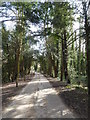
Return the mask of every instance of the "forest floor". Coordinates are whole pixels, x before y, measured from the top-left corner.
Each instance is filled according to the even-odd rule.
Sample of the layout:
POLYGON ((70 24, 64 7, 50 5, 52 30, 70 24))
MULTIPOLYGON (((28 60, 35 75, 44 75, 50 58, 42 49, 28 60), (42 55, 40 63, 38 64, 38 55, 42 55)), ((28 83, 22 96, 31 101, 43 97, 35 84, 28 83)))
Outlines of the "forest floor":
POLYGON ((80 118, 87 118, 88 116, 88 94, 87 90, 83 89, 85 88, 77 87, 70 87, 69 85, 69 87, 64 83, 66 82, 61 82, 55 78, 47 77, 47 78, 52 85, 58 93, 58 94, 62 99, 67 106, 68 104, 68 107, 72 109, 74 113, 75 112, 78 116, 79 114, 80 118))
MULTIPOLYGON (((86 91, 82 89, 67 88, 65 84, 64 83, 59 81, 55 78, 46 77, 48 79, 44 78, 41 74, 35 78, 28 76, 26 77, 26 81, 19 80, 19 87, 17 88, 15 87, 15 83, 8 83, 3 85, 2 88, 2 111, 4 111, 7 107, 8 109, 8 105, 13 105, 13 100, 16 102, 14 102, 16 105, 17 101, 16 96, 19 97, 17 96, 21 93, 26 94, 25 91, 31 87, 31 92, 33 89, 33 93, 35 93, 33 98, 32 98, 34 103, 33 103, 35 107, 35 110, 37 110, 37 112, 36 116, 40 117, 40 115, 45 115, 46 111, 50 111, 52 109, 49 109, 55 106, 51 105, 51 104, 53 101, 54 97, 53 94, 56 97, 58 102, 54 103, 57 104, 58 104, 59 100, 64 102, 61 102, 61 105, 64 105, 65 109, 68 108, 72 111, 70 112, 76 113, 74 114, 79 116, 77 117, 83 118, 87 118, 88 110, 88 97, 86 91), (42 106, 41 104, 48 104, 43 102, 45 102, 44 98, 47 101, 52 101, 52 102, 48 102, 50 103, 46 106, 50 106, 48 107, 44 107, 42 110, 42 106), (43 91, 43 89, 48 90, 47 95, 48 95, 46 99, 44 96, 45 96, 46 92, 43 91), (32 82, 29 82, 33 80, 34 84, 33 85, 37 87, 33 88, 35 87, 32 88, 32 82), (56 90, 58 94, 60 98, 60 100, 58 97, 55 92, 56 90), (48 82, 48 81, 50 82, 53 87, 53 88, 52 88, 48 82), (39 103, 39 102, 42 96, 42 100, 41 103, 39 103), (38 105, 40 107, 37 107, 37 103, 38 105), (55 90, 53 90, 53 89, 54 88, 55 90), (43 92, 40 91, 42 90, 43 92), (37 115, 40 114, 39 116, 37 115), (22 93, 20 92, 22 91, 22 93), (15 98, 16 100, 14 100, 15 98), (47 109, 45 110, 43 109, 47 109)), ((22 98, 21 99, 20 97, 21 101, 25 102, 22 98)), ((31 113, 36 111, 32 110, 31 109, 31 113)), ((28 100, 27 96, 26 96, 26 100, 28 100)), ((58 107, 56 104, 56 110, 58 107)), ((55 114, 58 116, 58 113, 55 114)), ((20 104, 19 102, 18 104, 20 104)), ((29 94, 29 91, 28 92, 29 94)))
POLYGON ((25 81, 23 81, 25 80, 20 78, 18 82, 19 86, 20 87, 16 87, 16 83, 14 82, 6 83, 2 84, 2 110, 4 110, 13 100, 11 99, 20 93, 20 92, 28 83, 29 82, 32 80, 33 76, 27 75, 25 81))

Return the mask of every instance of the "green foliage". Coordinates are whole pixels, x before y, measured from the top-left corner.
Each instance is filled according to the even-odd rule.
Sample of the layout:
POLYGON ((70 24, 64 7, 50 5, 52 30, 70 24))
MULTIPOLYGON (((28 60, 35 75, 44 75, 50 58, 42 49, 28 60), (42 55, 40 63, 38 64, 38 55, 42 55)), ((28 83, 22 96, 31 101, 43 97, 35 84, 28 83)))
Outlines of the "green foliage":
POLYGON ((55 12, 54 15, 53 23, 56 28, 59 28, 60 27, 60 29, 64 28, 70 25, 71 23, 72 25, 72 20, 74 20, 72 16, 71 16, 73 12, 72 9, 73 9, 67 1, 66 3, 62 2, 56 3, 55 1, 54 6, 55 4, 54 11, 55 12), (59 27, 58 26, 59 24, 59 27))
MULTIPOLYGON (((78 84, 76 85, 83 84, 87 84, 86 75, 86 56, 85 52, 87 51, 81 50, 81 48, 83 39, 82 37, 82 42, 80 38, 79 37, 79 42, 76 43, 77 36, 76 32, 72 34, 72 36, 69 35, 73 32, 73 25, 74 17, 73 19, 74 8, 67 2, 37 2, 33 2, 29 3, 25 2, 21 2, 15 3, 17 2, 14 2, 10 3, 4 3, 3 2, 2 7, 6 7, 7 9, 12 10, 15 14, 16 12, 17 19, 15 28, 12 32, 6 30, 6 25, 5 27, 3 23, 2 26, 2 36, 3 42, 2 40, 3 60, 3 65, 2 69, 3 73, 3 82, 12 81, 18 78, 19 73, 22 77, 30 73, 31 68, 32 64, 36 69, 38 69, 38 65, 40 65, 40 71, 53 77, 59 77, 60 81, 62 76, 63 80, 69 79, 71 80, 71 84, 78 84), (44 41, 44 50, 41 54, 41 51, 35 51, 32 48, 33 45, 40 41, 41 40, 36 39, 32 35, 40 36, 40 39, 44 41), (36 34, 31 31, 29 31, 30 27, 30 23, 35 25, 41 26, 41 30, 37 31, 37 33, 36 34), (68 40, 71 44, 68 46, 68 40), (72 41, 75 39, 75 42, 72 41), (70 36, 69 41, 68 39, 69 37, 70 36), (68 76, 67 78, 65 77, 68 76)), ((5 15, 7 14, 6 12, 5 15)))

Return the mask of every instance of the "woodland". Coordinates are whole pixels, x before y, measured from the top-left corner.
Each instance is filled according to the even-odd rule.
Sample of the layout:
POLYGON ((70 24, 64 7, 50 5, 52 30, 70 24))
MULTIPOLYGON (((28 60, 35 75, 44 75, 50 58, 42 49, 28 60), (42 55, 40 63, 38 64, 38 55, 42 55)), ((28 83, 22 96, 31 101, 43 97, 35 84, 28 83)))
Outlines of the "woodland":
POLYGON ((64 82, 66 83, 68 87, 73 86, 77 88, 81 88, 85 90, 88 95, 90 95, 90 14, 90 1, 83 1, 83 0, 79 2, 5 2, 1 3, 0 8, 0 17, 1 27, 0 25, 2 40, 2 46, 1 48, 2 58, 0 61, 2 60, 2 84, 10 83, 15 82, 16 84, 16 90, 18 86, 19 88, 19 79, 22 78, 26 81, 26 75, 34 75, 36 71, 41 73, 48 78, 49 77, 50 77, 54 79, 58 79, 58 82, 64 82), (8 22, 11 22, 11 26, 7 30, 8 22), (34 30, 32 30, 32 26, 34 26, 34 30))

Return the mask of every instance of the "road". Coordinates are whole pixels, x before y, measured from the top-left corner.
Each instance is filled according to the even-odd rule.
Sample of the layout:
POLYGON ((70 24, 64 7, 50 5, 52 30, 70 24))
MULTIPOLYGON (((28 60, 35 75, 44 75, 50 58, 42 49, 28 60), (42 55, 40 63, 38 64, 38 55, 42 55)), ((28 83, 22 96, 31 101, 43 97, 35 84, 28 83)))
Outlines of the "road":
POLYGON ((77 118, 77 115, 71 112, 69 109, 62 100, 57 94, 57 93, 50 83, 49 82, 42 74, 38 73, 36 73, 34 77, 22 90, 19 95, 18 95, 13 98, 13 102, 3 111, 2 118, 77 118))

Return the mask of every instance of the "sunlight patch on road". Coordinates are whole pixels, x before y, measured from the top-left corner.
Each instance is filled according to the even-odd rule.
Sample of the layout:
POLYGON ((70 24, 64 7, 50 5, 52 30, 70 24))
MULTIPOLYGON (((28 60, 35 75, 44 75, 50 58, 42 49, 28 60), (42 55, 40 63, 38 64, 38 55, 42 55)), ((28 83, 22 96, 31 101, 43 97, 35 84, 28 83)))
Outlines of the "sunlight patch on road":
POLYGON ((70 114, 71 113, 69 109, 64 110, 62 111, 62 115, 70 114))
POLYGON ((32 104, 29 104, 25 105, 21 105, 15 109, 20 110, 27 109, 27 108, 35 106, 32 104))
POLYGON ((35 93, 31 93, 33 94, 27 95, 28 94, 18 95, 12 98, 12 100, 22 100, 20 101, 30 99, 33 95, 35 93))
POLYGON ((44 102, 43 103, 37 102, 35 106, 38 106, 43 107, 47 104, 44 102))
POLYGON ((48 89, 39 90, 41 97, 43 96, 41 95, 45 95, 56 94, 52 88, 46 88, 48 89))
POLYGON ((22 118, 22 114, 18 115, 13 118, 22 118))
MULTIPOLYGON (((28 84, 40 83, 42 83, 42 81, 36 80, 38 81, 32 81, 28 84)), ((46 79, 45 81, 44 79, 43 81, 44 84, 46 82, 47 83, 46 79)))
POLYGON ((12 111, 14 108, 12 107, 8 107, 10 108, 6 108, 5 111, 6 112, 12 111))

